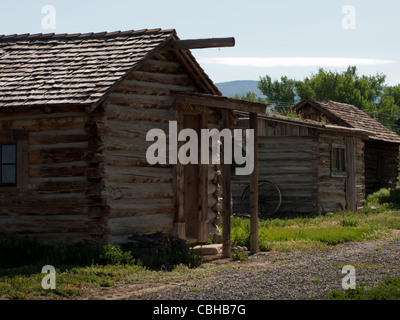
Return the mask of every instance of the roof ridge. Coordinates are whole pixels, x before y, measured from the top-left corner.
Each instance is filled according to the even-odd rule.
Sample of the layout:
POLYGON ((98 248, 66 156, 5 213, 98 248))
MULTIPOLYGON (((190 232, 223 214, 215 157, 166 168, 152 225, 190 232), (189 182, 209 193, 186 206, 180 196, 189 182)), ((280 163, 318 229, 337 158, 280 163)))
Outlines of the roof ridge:
POLYGON ((326 99, 321 99, 312 97, 308 97, 305 99, 312 100, 313 100, 317 102, 326 102, 330 103, 346 105, 354 107, 358 109, 357 107, 352 104, 348 103, 342 102, 326 99))
POLYGON ((92 38, 103 37, 124 36, 145 34, 156 33, 171 33, 175 32, 175 29, 169 29, 155 28, 153 29, 144 29, 136 30, 116 31, 109 32, 105 31, 99 32, 77 33, 62 33, 58 34, 54 33, 45 33, 29 34, 31 33, 20 34, 0 35, 0 41, 5 40, 16 40, 25 39, 29 40, 44 39, 51 39, 74 38, 92 38))

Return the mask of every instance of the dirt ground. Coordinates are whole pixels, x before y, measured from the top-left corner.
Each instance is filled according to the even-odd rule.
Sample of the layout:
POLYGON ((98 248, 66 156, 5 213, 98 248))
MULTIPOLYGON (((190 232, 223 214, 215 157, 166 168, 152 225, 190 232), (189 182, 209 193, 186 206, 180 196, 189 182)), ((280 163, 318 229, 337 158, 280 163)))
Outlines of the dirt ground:
MULTIPOLYGON (((177 278, 176 276, 170 278, 166 277, 163 283, 156 281, 148 281, 148 279, 134 283, 120 283, 116 286, 105 288, 87 288, 84 294, 79 298, 83 300, 117 300, 134 299, 136 297, 155 292, 162 292, 192 283, 196 283, 202 280, 201 276, 195 276, 193 280, 188 280, 186 275, 177 278)), ((204 256, 204 262, 200 268, 210 270, 205 277, 209 277, 209 273, 214 274, 213 269, 220 267, 228 266, 233 267, 223 271, 225 275, 227 271, 235 273, 239 270, 246 273, 264 270, 268 270, 272 266, 272 262, 265 261, 262 257, 273 254, 277 254, 277 252, 266 252, 253 255, 247 260, 243 261, 236 261, 230 258, 222 258, 222 254, 214 255, 208 255, 204 256)), ((219 275, 219 271, 214 272, 219 275)), ((213 278, 215 275, 211 275, 213 278)))
POLYGON ((235 261, 229 258, 223 258, 219 255, 205 256, 206 261, 201 267, 196 269, 195 276, 191 277, 185 272, 180 275, 163 273, 163 278, 152 281, 147 279, 133 283, 120 283, 113 287, 88 289, 80 299, 130 300, 140 300, 219 299, 237 300, 244 299, 294 300, 301 299, 325 299, 326 293, 334 289, 342 290, 341 286, 343 275, 342 266, 350 264, 356 267, 358 283, 373 285, 381 278, 387 276, 400 276, 400 240, 388 240, 384 241, 373 241, 341 244, 326 252, 289 253, 281 252, 266 252, 250 255, 246 261, 235 261))

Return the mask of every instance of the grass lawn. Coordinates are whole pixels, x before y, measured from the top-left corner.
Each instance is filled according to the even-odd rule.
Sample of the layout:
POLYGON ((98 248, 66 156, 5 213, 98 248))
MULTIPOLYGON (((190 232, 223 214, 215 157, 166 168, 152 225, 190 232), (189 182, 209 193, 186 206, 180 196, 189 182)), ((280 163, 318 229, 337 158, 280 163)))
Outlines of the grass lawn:
MULTIPOLYGON (((346 242, 389 238, 398 236, 395 230, 400 230, 400 210, 393 210, 386 208, 382 210, 373 211, 367 208, 363 212, 357 213, 349 212, 315 216, 298 215, 294 216, 277 215, 273 217, 263 219, 259 221, 259 246, 261 251, 268 251, 272 250, 281 251, 308 250, 315 250, 328 249, 333 245, 346 242)), ((232 219, 232 240, 233 246, 249 246, 250 223, 249 219, 239 218, 232 219)))
MULTIPOLYGON (((72 299, 82 297, 89 289, 109 288, 120 284, 160 284, 177 281, 182 282, 194 280, 232 268, 230 265, 208 268, 199 267, 202 259, 186 246, 170 251, 161 259, 140 260, 129 251, 123 251, 117 246, 94 247, 87 244, 72 246, 61 244, 51 247, 29 242, 6 239, 0 241, 0 299, 72 299), (57 285, 55 290, 44 290, 40 284, 45 275, 41 273, 42 267, 48 264, 56 266, 57 285)), ((324 215, 277 215, 269 217, 261 217, 259 223, 259 243, 261 251, 293 251, 326 250, 340 243, 366 240, 400 238, 400 189, 384 189, 368 197, 367 204, 361 212, 336 212, 324 215)), ((232 246, 249 246, 250 223, 248 218, 232 218, 232 246)), ((398 294, 399 283, 392 279, 381 285, 398 294)), ((349 298, 369 297, 361 287, 349 298)), ((333 292, 331 299, 346 299, 350 297, 333 292)))
POLYGON ((114 286, 121 282, 128 284, 147 283, 158 284, 177 279, 184 280, 204 276, 210 271, 196 268, 201 265, 201 257, 194 252, 186 245, 179 247, 167 249, 166 254, 156 260, 153 255, 142 259, 134 257, 134 253, 130 251, 123 251, 119 246, 111 245, 96 247, 86 243, 71 245, 61 243, 49 246, 26 240, 17 239, 1 239, 0 244, 0 299, 54 299, 75 298, 79 297, 92 288, 96 289, 107 288, 114 286), (56 288, 52 290, 43 289, 42 281, 46 275, 41 272, 44 265, 53 265, 56 269, 56 288))
MULTIPOLYGON (((361 241, 379 239, 387 239, 399 236, 400 224, 400 189, 389 189, 385 188, 367 197, 367 202, 362 211, 357 213, 353 212, 334 212, 323 215, 311 214, 276 214, 272 216, 261 217, 259 221, 259 246, 261 251, 270 251, 319 250, 328 249, 334 245, 341 243, 353 241, 361 241)), ((233 218, 231 238, 233 246, 244 246, 249 247, 250 221, 246 218, 233 218)))
POLYGON ((152 270, 142 266, 124 264, 93 265, 85 266, 56 268, 56 290, 46 290, 42 288, 41 283, 45 275, 40 273, 42 266, 33 266, 28 270, 14 270, 6 274, 0 274, 0 300, 9 299, 49 299, 53 300, 66 299, 77 299, 84 297, 91 299, 108 299, 107 293, 107 289, 117 288, 113 291, 118 293, 118 285, 122 284, 127 285, 135 285, 135 288, 155 288, 170 283, 186 283, 195 280, 200 280, 211 275, 220 273, 233 268, 232 265, 226 265, 215 267, 190 268, 181 264, 176 266, 171 270, 152 270), (92 290, 97 291, 93 298, 89 295, 92 290))
POLYGON ((337 290, 333 290, 329 295, 330 300, 400 300, 400 278, 394 277, 388 277, 383 279, 380 284, 368 290, 363 286, 359 286, 355 289, 350 289, 343 292, 337 290))

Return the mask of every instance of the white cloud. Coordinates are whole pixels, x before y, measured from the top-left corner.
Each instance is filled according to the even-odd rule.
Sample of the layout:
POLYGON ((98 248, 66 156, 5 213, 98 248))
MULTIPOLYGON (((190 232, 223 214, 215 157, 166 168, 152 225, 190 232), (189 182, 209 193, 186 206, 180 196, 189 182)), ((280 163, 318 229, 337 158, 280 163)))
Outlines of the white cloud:
POLYGON ((350 65, 360 66, 363 65, 376 65, 393 63, 396 61, 390 60, 359 58, 340 58, 318 57, 270 57, 266 58, 246 57, 228 57, 224 58, 201 58, 197 60, 201 63, 234 66, 259 67, 263 68, 284 67, 346 67, 350 65))

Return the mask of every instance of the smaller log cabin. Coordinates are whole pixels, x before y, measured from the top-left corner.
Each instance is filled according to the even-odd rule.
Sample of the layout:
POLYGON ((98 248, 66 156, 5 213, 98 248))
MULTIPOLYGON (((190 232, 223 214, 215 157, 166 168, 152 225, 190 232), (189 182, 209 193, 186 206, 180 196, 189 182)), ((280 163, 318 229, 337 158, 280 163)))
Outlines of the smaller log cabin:
MULTIPOLYGON (((372 132, 360 129, 328 124, 310 120, 295 119, 258 114, 258 178, 268 180, 276 184, 280 189, 282 196, 282 202, 279 212, 308 213, 323 213, 345 209, 355 211, 361 209, 365 200, 364 153, 364 141, 374 134, 372 132)), ((233 213, 242 213, 241 196, 249 180, 244 176, 232 176, 233 213)), ((248 128, 248 119, 245 118, 245 114, 237 113, 240 118, 234 127, 241 128, 248 128)))
POLYGON ((189 128, 196 130, 229 128, 236 120, 233 110, 249 111, 251 116, 265 112, 266 105, 222 97, 220 92, 198 64, 189 49, 217 46, 233 46, 233 38, 223 40, 180 40, 174 30, 150 30, 80 34, 48 34, 0 36, 0 235, 28 236, 43 241, 69 240, 73 242, 86 241, 97 244, 125 242, 131 234, 147 234, 159 232, 173 234, 190 242, 204 243, 216 232, 221 212, 227 216, 224 252, 228 255, 230 204, 229 181, 230 165, 209 164, 183 165, 170 163, 150 165, 147 161, 146 151, 153 142, 146 141, 146 135, 151 129, 158 128, 168 132, 169 121, 178 121, 178 130, 189 128))
POLYGON ((326 100, 322 100, 311 98, 307 98, 297 104, 294 108, 304 119, 320 120, 330 124, 370 131, 370 135, 364 139, 365 145, 364 155, 365 171, 365 185, 367 194, 373 192, 383 187, 394 187, 398 180, 398 171, 400 136, 384 126, 378 121, 359 109, 353 105, 326 100))

